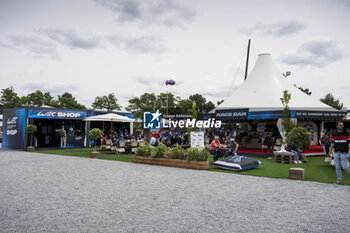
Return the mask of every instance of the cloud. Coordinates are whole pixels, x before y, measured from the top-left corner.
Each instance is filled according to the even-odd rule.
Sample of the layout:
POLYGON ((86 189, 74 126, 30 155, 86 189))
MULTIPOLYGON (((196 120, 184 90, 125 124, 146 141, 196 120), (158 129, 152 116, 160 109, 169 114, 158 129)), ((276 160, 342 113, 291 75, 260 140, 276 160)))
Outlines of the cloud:
POLYGON ((129 37, 126 35, 121 36, 113 35, 93 35, 89 33, 80 32, 72 30, 46 29, 39 29, 37 33, 31 36, 17 35, 13 35, 9 36, 5 39, 0 41, 0 47, 19 51, 23 50, 33 57, 40 58, 50 57, 54 59, 59 59, 59 55, 57 50, 58 46, 66 47, 72 49, 89 49, 102 48, 109 44, 110 45, 123 49, 132 54, 150 54, 157 55, 162 53, 167 50, 161 37, 151 36, 143 36, 129 37))
POLYGON ((134 54, 160 54, 166 51, 166 47, 165 47, 161 38, 153 36, 130 37, 113 36, 110 36, 108 39, 110 43, 119 47, 121 47, 130 52, 134 54))
POLYGON ((302 45, 295 51, 293 51, 282 54, 279 60, 284 63, 291 65, 297 65, 319 67, 323 67, 332 62, 342 60, 344 54, 342 50, 334 41, 326 39, 316 39, 308 42, 302 45))
POLYGON ((57 95, 61 95, 65 92, 70 92, 70 93, 74 92, 78 90, 78 88, 71 83, 63 82, 55 82, 43 80, 38 81, 40 80, 35 81, 35 80, 30 82, 22 84, 21 89, 26 90, 29 94, 29 92, 33 92, 37 90, 39 90, 43 92, 50 92, 53 97, 57 97, 57 95))
POLYGON ((10 35, 12 36, 7 37, 5 42, 0 42, 0 46, 6 48, 14 50, 25 50, 28 54, 29 55, 35 58, 39 58, 50 57, 53 59, 59 59, 59 57, 58 53, 54 44, 41 38, 37 36, 10 35))
POLYGON ((193 20, 196 14, 194 10, 184 5, 179 4, 176 0, 154 0, 150 1, 128 0, 94 0, 96 3, 98 5, 106 8, 117 14, 117 21, 122 22, 135 22, 143 24, 141 25, 159 24, 166 25, 170 27, 183 27, 185 23, 193 20))
POLYGON ((269 35, 278 36, 276 37, 291 35, 303 30, 306 28, 306 25, 302 23, 294 21, 288 21, 290 22, 274 23, 266 24, 260 23, 255 25, 254 27, 246 29, 241 29, 241 33, 242 32, 246 34, 250 34, 255 33, 259 35, 269 35))
POLYGON ((40 34, 41 33, 45 35, 52 40, 61 44, 69 47, 72 48, 91 49, 99 47, 102 45, 102 38, 98 36, 93 35, 86 33, 79 33, 73 30, 66 30, 66 31, 55 29, 47 29, 45 30, 40 30, 40 34))
POLYGON ((162 78, 150 76, 135 76, 131 78, 139 84, 147 86, 152 90, 152 88, 161 87, 165 86, 165 84, 166 78, 162 78))

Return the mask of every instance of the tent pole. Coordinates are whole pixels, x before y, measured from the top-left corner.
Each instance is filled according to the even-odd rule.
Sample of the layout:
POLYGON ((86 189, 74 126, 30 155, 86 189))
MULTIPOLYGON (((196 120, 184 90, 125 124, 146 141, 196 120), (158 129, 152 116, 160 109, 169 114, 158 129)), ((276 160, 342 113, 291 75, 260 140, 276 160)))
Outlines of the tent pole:
POLYGON ((110 138, 112 141, 112 131, 113 121, 111 121, 111 125, 110 134, 110 138))
POLYGON ((248 42, 247 54, 246 63, 245 76, 244 80, 248 79, 247 78, 248 69, 249 61, 250 46, 251 39, 249 39, 248 42))

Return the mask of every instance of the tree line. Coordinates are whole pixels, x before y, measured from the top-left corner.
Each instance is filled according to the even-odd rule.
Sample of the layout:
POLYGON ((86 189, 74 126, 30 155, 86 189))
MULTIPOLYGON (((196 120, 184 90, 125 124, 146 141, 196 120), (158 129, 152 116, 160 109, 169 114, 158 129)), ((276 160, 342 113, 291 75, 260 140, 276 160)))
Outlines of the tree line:
MULTIPOLYGON (((162 93, 158 94, 152 93, 145 93, 138 97, 134 97, 128 101, 129 105, 125 109, 131 112, 135 115, 135 118, 142 118, 143 111, 153 111, 157 109, 164 113, 168 111, 169 115, 179 114, 190 115, 192 114, 192 104, 194 100, 196 104, 196 109, 198 113, 207 113, 216 107, 212 101, 207 101, 207 99, 200 94, 191 95, 187 98, 184 99, 169 92, 170 93, 162 93)), ((57 96, 57 100, 52 96, 50 92, 43 92, 39 90, 32 92, 25 96, 19 96, 16 92, 13 87, 1 89, 0 104, 0 114, 5 109, 9 109, 23 106, 40 107, 47 106, 56 108, 73 109, 87 109, 87 107, 80 103, 78 101, 71 93, 67 92, 57 96)), ((122 106, 118 104, 118 100, 113 92, 105 96, 96 96, 94 101, 92 104, 91 109, 112 111, 115 110, 121 110, 122 106)), ((223 102, 218 100, 217 105, 223 102)))
MULTIPOLYGON (((196 112, 205 114, 209 112, 224 101, 222 100, 217 102, 216 105, 211 101, 209 101, 200 94, 191 95, 187 98, 184 99, 171 93, 162 93, 158 94, 152 93, 144 93, 138 97, 134 97, 128 100, 128 105, 125 109, 131 112, 135 115, 135 118, 141 118, 144 111, 153 111, 157 109, 164 113, 168 111, 169 115, 179 114, 190 115, 192 114, 192 103, 196 102, 196 112)), ((50 92, 43 92, 39 90, 20 97, 15 91, 13 87, 1 89, 0 104, 0 114, 5 109, 27 106, 37 107, 48 106, 57 108, 72 109, 87 109, 87 107, 80 103, 78 101, 71 93, 67 92, 57 96, 57 100, 52 96, 50 92)), ((118 100, 113 92, 105 96, 96 96, 94 101, 92 104, 91 109, 112 111, 115 110, 121 110, 123 107, 118 104, 118 100)), ((324 103, 339 110, 343 108, 343 104, 330 93, 329 93, 319 100, 324 103)), ((298 87, 302 91, 309 95, 312 95, 309 89, 303 89, 298 87)))

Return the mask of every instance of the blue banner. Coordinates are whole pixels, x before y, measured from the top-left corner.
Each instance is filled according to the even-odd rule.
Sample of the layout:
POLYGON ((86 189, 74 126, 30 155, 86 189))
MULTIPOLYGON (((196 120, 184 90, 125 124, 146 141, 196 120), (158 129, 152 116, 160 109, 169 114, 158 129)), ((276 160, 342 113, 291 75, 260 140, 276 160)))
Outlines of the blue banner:
POLYGON ((29 109, 28 112, 28 118, 50 119, 56 119, 75 120, 81 120, 88 116, 86 111, 62 110, 52 109, 29 109))
POLYGON ((2 148, 7 149, 25 149, 25 136, 26 129, 25 131, 26 117, 26 111, 23 107, 23 109, 4 110, 3 115, 3 137, 2 148))
POLYGON ((232 109, 230 110, 217 110, 215 114, 215 118, 219 120, 242 120, 247 119, 248 113, 248 109, 236 109, 232 110, 232 109))
MULTIPOLYGON (((258 112, 249 112, 248 114, 248 118, 249 120, 258 119, 274 119, 283 118, 283 111, 260 111, 258 112)), ((291 118, 295 118, 296 112, 295 110, 291 110, 290 113, 291 118)))

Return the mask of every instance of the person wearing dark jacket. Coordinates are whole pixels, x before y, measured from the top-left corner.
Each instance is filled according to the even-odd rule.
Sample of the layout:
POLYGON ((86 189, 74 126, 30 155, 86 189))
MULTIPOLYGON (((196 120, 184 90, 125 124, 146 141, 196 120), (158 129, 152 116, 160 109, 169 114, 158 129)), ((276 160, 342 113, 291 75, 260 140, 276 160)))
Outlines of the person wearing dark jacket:
POLYGON ((302 163, 301 159, 300 161, 299 158, 299 153, 300 153, 297 147, 292 144, 288 144, 290 145, 287 145, 286 150, 292 152, 294 155, 294 162, 295 164, 302 163))
POLYGON ((350 149, 350 136, 348 132, 344 129, 344 124, 342 121, 338 121, 336 127, 336 131, 332 134, 331 139, 331 144, 329 152, 329 155, 331 155, 333 147, 335 150, 334 159, 337 177, 337 182, 336 180, 335 184, 342 184, 342 173, 341 169, 343 169, 346 173, 350 175, 350 169, 347 165, 347 160, 349 159, 350 149))
POLYGON ((263 146, 264 145, 268 147, 268 152, 272 152, 271 146, 272 146, 273 139, 271 138, 270 134, 267 134, 267 135, 264 140, 263 142, 263 146))

